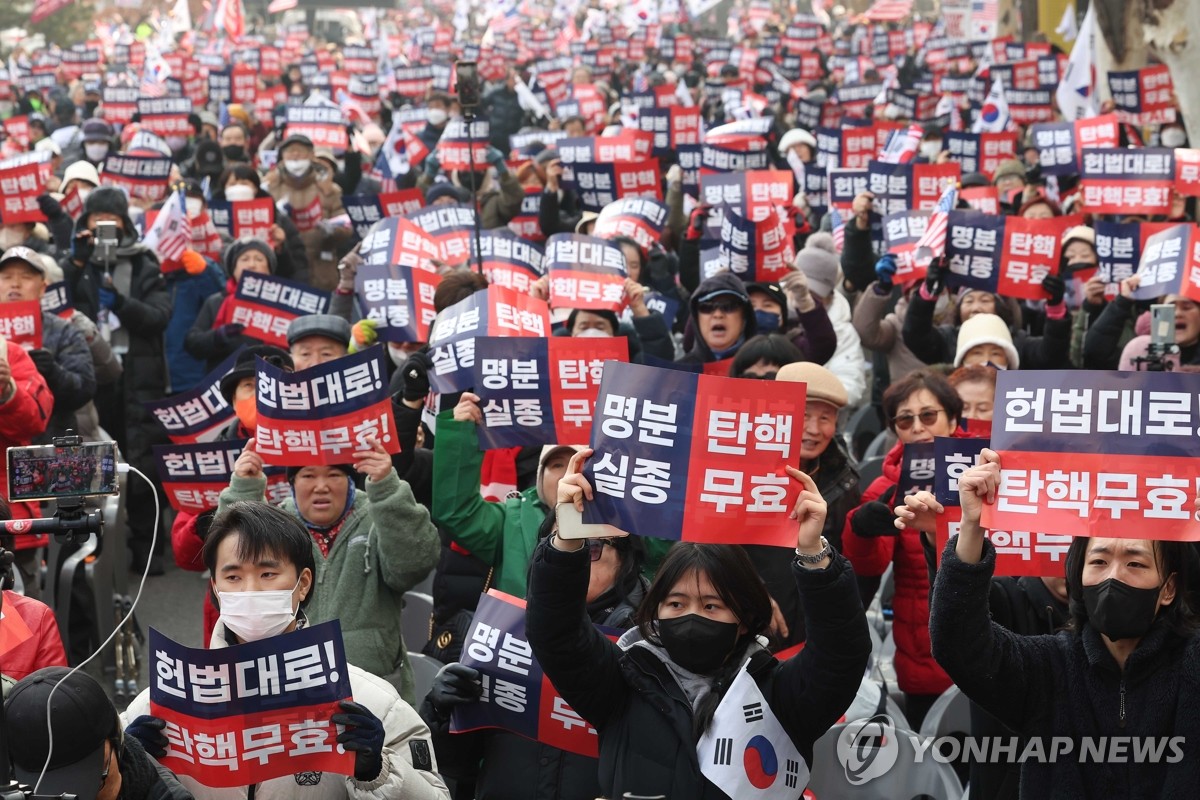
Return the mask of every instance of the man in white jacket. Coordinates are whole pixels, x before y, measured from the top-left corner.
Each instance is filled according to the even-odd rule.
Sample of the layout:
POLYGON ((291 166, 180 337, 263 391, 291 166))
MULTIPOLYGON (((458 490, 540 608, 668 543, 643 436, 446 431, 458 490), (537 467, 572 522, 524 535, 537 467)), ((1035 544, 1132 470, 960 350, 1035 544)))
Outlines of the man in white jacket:
MULTIPOLYGON (((353 702, 346 701, 332 720, 344 729, 337 741, 355 754, 355 775, 302 772, 273 779, 253 786, 214 789, 184 775, 178 779, 199 800, 284 800, 288 798, 323 800, 449 800, 449 791, 439 775, 428 728, 411 706, 404 702, 389 682, 348 664, 353 702)), ((202 554, 211 575, 214 599, 225 596, 228 606, 215 627, 209 647, 219 648, 288 633, 305 623, 303 610, 314 589, 315 564, 308 532, 294 517, 264 502, 235 502, 213 521, 202 554), (283 593, 290 593, 290 610, 262 608, 251 614, 234 613, 228 593, 275 592, 273 598, 288 599, 283 593)), ((164 758, 169 743, 164 733, 165 721, 150 715, 148 689, 133 700, 123 716, 127 734, 136 737, 152 757, 164 758)))

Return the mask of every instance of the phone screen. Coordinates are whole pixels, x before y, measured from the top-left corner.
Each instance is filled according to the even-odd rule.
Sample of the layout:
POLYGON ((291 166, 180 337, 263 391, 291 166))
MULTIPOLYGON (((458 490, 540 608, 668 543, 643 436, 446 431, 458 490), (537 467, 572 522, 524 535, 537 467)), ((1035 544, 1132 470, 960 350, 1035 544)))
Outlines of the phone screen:
POLYGON ((10 501, 16 502, 116 494, 118 490, 115 442, 109 441, 66 447, 57 447, 53 445, 9 448, 7 454, 10 501))

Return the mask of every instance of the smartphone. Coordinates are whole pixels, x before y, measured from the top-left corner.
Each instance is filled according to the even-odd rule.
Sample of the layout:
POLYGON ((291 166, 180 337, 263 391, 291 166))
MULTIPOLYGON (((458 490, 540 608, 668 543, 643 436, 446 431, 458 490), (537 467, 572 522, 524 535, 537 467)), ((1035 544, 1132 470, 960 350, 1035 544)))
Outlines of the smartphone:
POLYGON ((104 441, 64 447, 52 445, 7 448, 7 459, 9 486, 10 502, 36 501, 118 494, 117 454, 115 441, 104 441))
POLYGON ((1165 346, 1175 344, 1176 339, 1175 324, 1176 306, 1170 303, 1151 305, 1151 321, 1150 332, 1152 345, 1165 346))
POLYGON ((590 523, 584 523, 582 515, 572 504, 564 504, 556 508, 558 524, 558 536, 564 540, 573 539, 606 538, 629 536, 628 533, 608 524, 590 523))
POLYGON ((97 244, 101 246, 116 247, 119 243, 119 236, 117 223, 112 221, 101 221, 96 224, 96 238, 97 244))
POLYGON ((465 110, 472 110, 480 104, 480 89, 478 67, 476 61, 457 61, 456 66, 456 72, 457 78, 456 89, 459 105, 465 110))

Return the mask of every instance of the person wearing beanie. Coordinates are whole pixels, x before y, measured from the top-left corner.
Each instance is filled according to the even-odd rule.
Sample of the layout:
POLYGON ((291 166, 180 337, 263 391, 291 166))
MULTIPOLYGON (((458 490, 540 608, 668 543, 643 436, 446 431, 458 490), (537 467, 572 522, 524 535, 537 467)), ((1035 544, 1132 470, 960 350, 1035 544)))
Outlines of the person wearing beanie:
MULTIPOLYGON (((788 391, 787 383, 805 384, 806 399, 804 427, 799 456, 799 468, 812 477, 827 505, 827 515, 822 533, 837 552, 842 551, 842 534, 847 514, 860 504, 859 477, 838 430, 838 414, 849 403, 846 388, 836 375, 824 367, 808 361, 800 361, 781 366, 775 376, 781 392, 788 391)), ((791 555, 780 548, 745 544, 745 550, 761 576, 785 623, 787 629, 774 632, 783 648, 805 640, 804 608, 790 568, 791 555)))
POLYGON ((426 206, 461 204, 470 203, 470 191, 447 181, 440 181, 431 185, 425 192, 426 206))
POLYGON ((215 368, 238 348, 256 341, 243 334, 244 326, 233 321, 234 297, 243 275, 248 272, 267 275, 274 274, 277 266, 275 251, 265 242, 258 239, 247 239, 233 242, 226 249, 223 257, 225 274, 224 287, 208 296, 196 317, 184 341, 184 347, 191 356, 204 360, 207 372, 215 368))
POLYGON ((959 294, 954 323, 934 326, 934 311, 939 297, 946 288, 945 283, 950 268, 945 258, 935 260, 928 268, 926 277, 912 294, 903 324, 903 343, 926 365, 949 363, 957 351, 959 340, 959 327, 977 314, 995 314, 1008 327, 1012 344, 1018 354, 1021 367, 1025 369, 1070 369, 1072 321, 1065 300, 1066 285, 1063 278, 1055 274, 1046 275, 1040 286, 1046 295, 1042 336, 1030 336, 1019 324, 1019 307, 1009 299, 984 290, 966 289, 959 294))
POLYGON ((800 352, 804 360, 823 364, 833 356, 837 347, 837 336, 823 303, 817 302, 809 288, 804 271, 796 270, 783 277, 780 282, 753 282, 745 285, 755 313, 758 335, 780 333, 785 335, 800 352))
POLYGON ((1013 158, 1001 161, 994 172, 992 182, 996 187, 1002 198, 1014 190, 1025 188, 1027 181, 1027 173, 1025 165, 1018 159, 1013 158))
POLYGON ((866 364, 858 334, 853 325, 849 301, 835 289, 841 284, 841 271, 832 235, 824 230, 810 236, 801 251, 796 255, 794 263, 799 273, 786 276, 780 284, 793 289, 790 293, 800 298, 801 289, 792 283, 802 276, 814 298, 825 309, 836 338, 836 347, 832 355, 823 361, 813 358, 835 374, 847 389, 850 407, 858 407, 866 395, 866 364))
MULTIPOLYGON (((98 387, 96 402, 102 427, 116 438, 126 461, 149 475, 155 470, 152 445, 168 443, 164 429, 143 403, 161 400, 168 392, 168 374, 163 339, 171 318, 172 302, 155 253, 143 244, 130 217, 128 199, 121 189, 106 185, 91 191, 75 226, 70 251, 59 259, 75 308, 87 316, 126 366, 119 381, 98 387), (115 224, 116 242, 114 246, 97 238, 100 222, 115 224)), ((131 481, 128 487, 129 545, 133 552, 135 569, 141 569, 149 559, 153 573, 159 574, 158 554, 149 552, 156 518, 150 488, 140 481, 131 481)))
POLYGON ((955 367, 989 364, 1002 369, 1019 369, 1020 359, 1013 342, 1011 334, 1003 319, 994 314, 982 313, 973 316, 959 328, 955 358, 953 363, 955 367))
POLYGON ((1055 202, 1041 189, 1027 190, 1017 211, 1017 216, 1026 219, 1050 219, 1057 216, 1061 216, 1061 207, 1055 202))
MULTIPOLYGON (((348 662, 389 681, 409 704, 415 706, 414 679, 402 635, 403 594, 413 588, 435 567, 441 542, 427 510, 416 502, 409 484, 399 477, 381 441, 371 438, 353 454, 349 464, 305 466, 287 471, 292 493, 279 507, 302 522, 310 535, 320 588, 306 612, 312 624, 340 619, 348 662), (356 476, 365 476, 365 492, 356 486, 356 476)), ((238 501, 266 502, 267 483, 262 462, 251 439, 236 462, 229 486, 221 492, 216 518, 238 501)))

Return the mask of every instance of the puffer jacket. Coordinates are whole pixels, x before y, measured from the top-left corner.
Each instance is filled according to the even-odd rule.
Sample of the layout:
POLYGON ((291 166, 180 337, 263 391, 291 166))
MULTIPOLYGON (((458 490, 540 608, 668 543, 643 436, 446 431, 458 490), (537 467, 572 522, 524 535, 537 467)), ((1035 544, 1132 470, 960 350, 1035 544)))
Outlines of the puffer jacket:
MULTIPOLYGON (((626 794, 709 800, 727 797, 700 773, 693 727, 693 708, 673 672, 664 661, 665 652, 642 640, 636 629, 631 629, 615 644, 586 622, 585 599, 590 567, 586 548, 573 552, 558 551, 547 541, 540 545, 533 561, 525 630, 539 665, 570 706, 598 730, 600 743, 600 785, 606 798, 626 794)), ((835 554, 830 565, 821 571, 794 567, 794 575, 805 604, 808 644, 801 653, 780 664, 754 641, 747 646, 748 670, 805 762, 811 765, 813 744, 844 712, 854 697, 870 654, 870 640, 852 569, 845 557, 835 554)))
POLYGON ((198 275, 191 275, 183 270, 178 270, 165 276, 172 303, 171 321, 165 333, 165 343, 172 394, 193 389, 209 371, 209 366, 203 358, 192 353, 185 347, 185 342, 207 299, 224 288, 225 273, 215 261, 206 258, 206 269, 198 275))
MULTIPOLYGON (((15 388, 10 397, 4 397, 10 387, 0 385, 0 450, 6 451, 9 447, 29 445, 45 431, 54 409, 54 398, 44 378, 28 355, 19 345, 8 340, 6 356, 15 388)), ((13 520, 40 517, 36 504, 26 503, 9 504, 13 520)), ((0 459, 0 496, 8 500, 8 475, 7 458, 0 459)), ((16 549, 35 548, 42 537, 14 536, 16 549)))
MULTIPOLYGON (((356 492, 352 507, 325 557, 314 539, 312 546, 317 570, 314 596, 306 611, 312 623, 340 619, 347 660, 393 683, 407 702, 415 703, 413 675, 402 633, 403 596, 426 576, 437 562, 439 541, 426 509, 416 503, 408 484, 400 480, 394 470, 381 481, 367 480, 365 491, 356 492)), ((217 514, 237 500, 265 501, 266 477, 248 478, 233 476, 229 487, 221 492, 217 514)), ((300 518, 294 498, 280 504, 283 510, 300 518)))
POLYGON ((53 355, 59 369, 46 381, 54 398, 54 411, 43 438, 47 443, 51 437, 64 435, 66 428, 76 428, 75 412, 93 399, 96 393, 97 384, 91 351, 82 332, 66 320, 55 315, 42 313, 43 340, 42 347, 53 355))
MULTIPOLYGON (((299 773, 269 780, 250 787, 218 788, 205 786, 193 778, 182 776, 177 780, 198 800, 293 800, 342 800, 346 798, 357 800, 449 800, 450 795, 439 774, 428 728, 409 704, 400 698, 391 684, 350 663, 348 669, 353 701, 365 706, 383 723, 385 739, 383 751, 383 770, 375 780, 368 782, 359 781, 352 776, 316 773, 317 783, 310 783, 314 773, 299 773), (427 755, 428 763, 419 768, 413 765, 413 751, 427 755)), ((150 714, 149 689, 142 691, 130 704, 122 715, 123 726, 140 716, 150 714)), ((228 646, 225 628, 219 623, 210 645, 211 650, 228 646)), ((313 599, 321 597, 319 589, 313 599)))
MULTIPOLYGON (((951 681, 932 656, 929 637, 929 581, 920 533, 912 529, 883 531, 877 536, 863 537, 853 531, 852 522, 856 509, 847 516, 843 534, 843 552, 853 565, 856 573, 864 577, 882 576, 890 563, 894 563, 895 592, 893 601, 894 619, 893 630, 896 644, 895 665, 899 686, 902 691, 913 694, 941 694, 951 685, 951 681)), ((873 481, 861 497, 864 504, 877 500, 896 485, 899 479, 903 454, 903 444, 898 442, 885 457, 882 475, 873 481)))
MULTIPOLYGON (((690 324, 694 327, 698 318, 698 309, 699 299, 715 291, 725 290, 735 292, 740 295, 747 296, 744 283, 731 272, 722 272, 701 282, 691 296, 689 306, 691 318, 690 324)), ((677 360, 682 364, 703 364, 718 360, 696 328, 691 349, 677 360)), ((741 343, 754 336, 757 330, 757 324, 753 308, 748 299, 743 303, 743 313, 744 325, 741 343)), ((731 352, 725 353, 722 358, 732 358, 741 344, 739 343, 731 352)))

